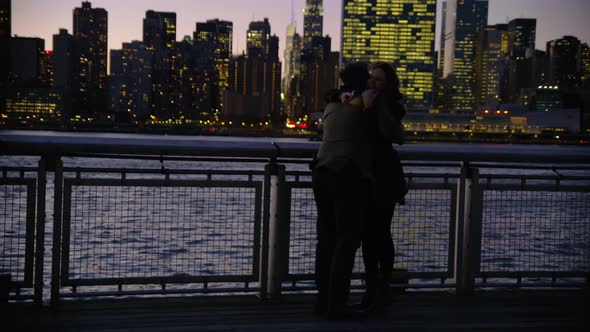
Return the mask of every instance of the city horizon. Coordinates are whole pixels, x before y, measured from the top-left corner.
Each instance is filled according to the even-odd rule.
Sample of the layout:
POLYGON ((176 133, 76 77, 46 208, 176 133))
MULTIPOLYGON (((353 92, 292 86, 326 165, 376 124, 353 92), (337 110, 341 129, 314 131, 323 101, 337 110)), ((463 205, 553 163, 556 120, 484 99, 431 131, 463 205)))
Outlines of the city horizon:
MULTIPOLYGON (((199 13, 196 9, 193 15, 191 9, 199 8, 184 0, 170 0, 164 4, 155 0, 141 2, 141 6, 125 4, 112 0, 89 1, 93 8, 104 8, 109 15, 108 51, 121 49, 123 43, 142 40, 142 21, 147 10, 177 13, 177 31, 176 40, 180 41, 187 35, 192 36, 197 22, 204 22, 211 19, 218 19, 232 22, 234 26, 233 37, 232 54, 236 56, 246 51, 246 33, 249 22, 261 21, 268 17, 271 27, 271 34, 279 36, 279 58, 283 60, 286 32, 291 19, 291 0, 271 1, 272 5, 256 9, 256 13, 250 12, 238 17, 234 10, 243 10, 245 2, 249 10, 261 3, 269 3, 265 0, 244 1, 228 0, 219 0, 214 4, 209 4, 199 13), (237 4, 224 14, 223 4, 237 4)), ((583 43, 590 43, 590 28, 581 13, 590 12, 590 2, 582 0, 568 0, 557 2, 550 0, 522 0, 517 3, 509 0, 489 0, 489 12, 488 25, 502 24, 517 18, 532 18, 537 19, 536 49, 544 50, 546 42, 567 36, 577 37, 583 43), (556 24, 544 18, 555 15, 556 24), (535 6, 526 6, 535 2, 535 6)), ((66 29, 72 34, 71 15, 73 9, 82 5, 83 0, 67 0, 46 2, 33 5, 34 0, 19 0, 12 3, 12 35, 20 37, 32 37, 44 39, 47 50, 53 50, 52 36, 59 33, 59 29, 66 29), (62 18, 66 20, 57 21, 62 18)), ((341 29, 340 23, 342 14, 341 0, 325 0, 324 5, 324 28, 323 35, 329 35, 332 39, 332 51, 341 51, 341 29)), ((293 0, 293 14, 297 27, 297 33, 303 35, 303 10, 306 0, 293 0)), ((441 0, 437 0, 437 10, 435 50, 440 50, 441 16, 441 0)))

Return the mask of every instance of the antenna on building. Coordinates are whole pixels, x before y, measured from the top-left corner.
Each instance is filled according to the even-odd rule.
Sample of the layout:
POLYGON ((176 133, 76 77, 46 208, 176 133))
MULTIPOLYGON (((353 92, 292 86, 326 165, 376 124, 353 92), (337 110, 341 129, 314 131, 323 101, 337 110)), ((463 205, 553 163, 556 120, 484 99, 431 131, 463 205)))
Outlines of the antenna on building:
POLYGON ((291 23, 294 23, 295 21, 295 15, 294 4, 294 0, 291 0, 291 23))

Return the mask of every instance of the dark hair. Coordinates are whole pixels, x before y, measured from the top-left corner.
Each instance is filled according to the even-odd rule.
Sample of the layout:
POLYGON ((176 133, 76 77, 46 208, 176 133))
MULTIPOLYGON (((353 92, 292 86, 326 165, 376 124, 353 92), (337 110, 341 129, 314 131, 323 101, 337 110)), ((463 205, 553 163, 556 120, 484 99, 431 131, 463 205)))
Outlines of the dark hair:
POLYGON ((385 92, 388 97, 392 99, 392 101, 399 102, 404 96, 400 91, 400 81, 396 72, 392 65, 384 62, 378 62, 372 66, 372 69, 379 69, 383 70, 386 76, 386 87, 385 92))
POLYGON ((369 67, 367 63, 361 62, 355 62, 347 64, 340 72, 339 76, 342 82, 341 91, 361 91, 366 88, 369 77, 369 67))
POLYGON ((400 81, 396 72, 392 65, 384 62, 378 62, 372 66, 372 70, 377 69, 383 70, 386 76, 386 87, 384 93, 387 102, 393 107, 394 107, 399 114, 403 118, 406 114, 406 110, 401 101, 404 96, 400 91, 400 81))

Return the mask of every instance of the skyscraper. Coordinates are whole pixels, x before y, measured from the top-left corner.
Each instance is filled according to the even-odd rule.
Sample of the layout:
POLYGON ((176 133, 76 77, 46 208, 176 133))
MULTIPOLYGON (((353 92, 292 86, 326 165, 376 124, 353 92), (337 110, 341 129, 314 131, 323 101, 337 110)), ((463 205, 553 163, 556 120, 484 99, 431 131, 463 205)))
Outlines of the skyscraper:
POLYGON ((278 57, 278 47, 279 39, 276 35, 270 36, 271 28, 267 18, 262 21, 255 21, 250 23, 247 33, 248 47, 248 53, 234 58, 230 61, 229 72, 229 86, 223 98, 229 103, 223 109, 224 116, 231 117, 239 116, 260 119, 265 117, 278 118, 280 108, 281 64, 278 57), (257 110, 248 109, 253 107, 257 108, 257 110))
POLYGON ((406 97, 406 104, 411 108, 430 108, 433 101, 433 79, 436 61, 434 52, 436 0, 344 0, 342 19, 341 65, 345 65, 350 62, 359 61, 374 63, 380 61, 390 63, 395 67, 401 82, 402 90, 406 97))
POLYGON ((250 57, 259 57, 268 58, 270 51, 270 34, 271 28, 267 17, 262 21, 256 21, 250 22, 249 27, 247 31, 247 55, 250 57))
POLYGON ((447 0, 445 27, 444 63, 443 76, 447 86, 445 90, 450 95, 448 108, 458 111, 472 111, 475 104, 475 64, 476 40, 478 31, 487 25, 488 15, 488 0, 447 0))
POLYGON ((582 84, 586 87, 590 87, 590 46, 586 43, 585 43, 581 45, 580 50, 580 68, 579 70, 581 74, 581 80, 582 84))
POLYGON ((165 49, 172 50, 176 42, 176 13, 172 12, 161 12, 150 10, 148 10, 143 21, 143 42, 148 50, 156 50, 165 49))
POLYGON ((558 85, 564 87, 576 85, 579 81, 580 69, 581 58, 579 58, 581 45, 580 41, 578 38, 571 36, 564 36, 563 38, 557 39, 547 42, 548 70, 548 82, 553 85, 558 85))
POLYGON ((494 26, 489 26, 479 31, 477 41, 476 59, 475 68, 475 87, 476 107, 485 104, 496 104, 505 102, 505 93, 504 89, 506 85, 502 83, 507 80, 508 68, 508 28, 506 24, 499 24, 494 26))
POLYGON ((78 114, 81 107, 80 103, 82 102, 81 94, 82 94, 80 82, 81 76, 80 46, 76 39, 65 29, 60 29, 58 34, 53 35, 53 55, 52 53, 54 72, 53 87, 63 95, 64 107, 64 119, 70 119, 73 115, 78 114))
POLYGON ((321 37, 323 34, 323 0, 306 0, 306 5, 304 11, 304 19, 303 48, 308 49, 312 47, 313 37, 321 37))
POLYGON ((10 50, 9 50, 11 31, 11 0, 0 0, 0 49, 7 51, 0 52, 0 113, 4 113, 6 92, 8 88, 8 79, 10 68, 10 50))
POLYGON ((221 111, 223 104, 223 95, 228 86, 229 74, 229 64, 232 52, 233 23, 217 19, 213 19, 205 22, 196 24, 196 29, 193 40, 196 47, 201 53, 202 61, 206 61, 211 68, 213 76, 203 78, 209 82, 199 82, 199 84, 205 84, 209 86, 208 97, 209 110, 200 110, 201 113, 205 112, 210 114, 214 114, 221 111))
POLYGON ((73 12, 73 34, 79 43, 81 56, 80 57, 80 88, 82 100, 80 112, 85 116, 93 118, 104 116, 107 109, 106 95, 107 65, 108 13, 104 8, 92 8, 91 3, 85 0, 80 8, 75 8, 73 12))
POLYGON ((128 43, 123 43, 121 50, 111 50, 111 72, 113 88, 112 91, 116 93, 114 104, 115 117, 118 122, 126 122, 143 121, 147 119, 150 114, 151 108, 152 68, 152 61, 153 57, 151 52, 141 41, 135 41, 128 43))
POLYGON ((13 37, 11 40, 11 46, 10 50, 11 56, 11 71, 16 84, 19 87, 39 87, 41 83, 41 78, 42 74, 41 69, 42 63, 42 58, 45 54, 44 44, 44 40, 40 38, 22 37, 13 37))
POLYGON ((508 24, 509 52, 509 71, 508 86, 507 90, 508 94, 508 99, 513 102, 519 101, 526 90, 534 88, 536 82, 534 70, 534 63, 536 32, 536 19, 519 18, 511 20, 508 24))
POLYGON ((170 12, 161 12, 148 10, 143 21, 143 43, 146 49, 152 54, 151 65, 151 107, 150 114, 160 119, 170 119, 175 117, 177 105, 174 103, 173 86, 177 80, 173 70, 173 55, 176 42, 176 13, 170 12))

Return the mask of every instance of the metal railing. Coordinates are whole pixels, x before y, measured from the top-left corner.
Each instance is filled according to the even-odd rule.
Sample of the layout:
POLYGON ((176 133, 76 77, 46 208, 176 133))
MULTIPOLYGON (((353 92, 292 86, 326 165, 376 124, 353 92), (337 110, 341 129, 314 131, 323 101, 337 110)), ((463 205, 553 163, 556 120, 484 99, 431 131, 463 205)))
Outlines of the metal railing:
MULTIPOLYGON (((37 142, 35 135, 23 134, 18 138, 0 136, 6 155, 39 155, 37 168, 12 165, 2 168, 0 191, 2 246, 1 268, 12 275, 12 300, 32 299, 39 304, 48 299, 53 303, 64 297, 113 296, 156 294, 255 292, 263 298, 277 298, 282 292, 314 289, 315 241, 316 214, 309 173, 304 166, 317 148, 317 144, 262 142, 243 143, 198 141, 180 144, 152 139, 131 143, 117 138, 104 142, 103 138, 83 137, 78 140, 37 142), (89 158, 160 162, 161 167, 122 167, 114 161, 112 167, 92 167, 71 161, 89 158), (53 212, 52 222, 46 224, 46 212, 53 212)), ((522 286, 587 287, 590 273, 590 154, 560 151, 551 155, 536 151, 532 156, 487 151, 447 154, 439 148, 428 151, 422 146, 400 148, 410 189, 405 205, 396 207, 392 229, 396 251, 394 279, 398 287, 455 288, 458 294, 471 293, 475 287, 522 286), (534 171, 516 175, 511 173, 524 167, 534 171), (562 170, 574 170, 578 175, 564 175, 562 170), (486 174, 487 169, 502 170, 493 174, 486 174), (550 172, 539 176, 535 171, 550 172)), ((363 268, 359 253, 355 267, 356 286, 361 287, 363 268)))

